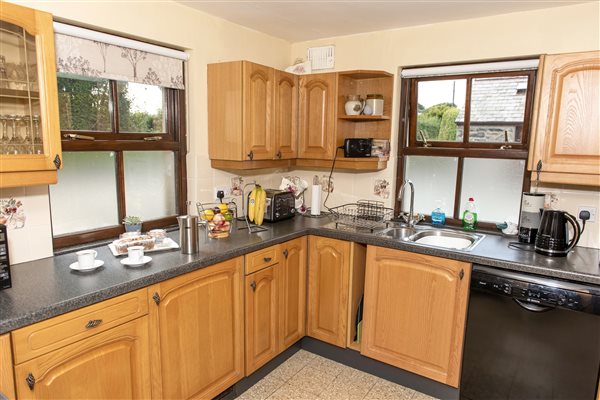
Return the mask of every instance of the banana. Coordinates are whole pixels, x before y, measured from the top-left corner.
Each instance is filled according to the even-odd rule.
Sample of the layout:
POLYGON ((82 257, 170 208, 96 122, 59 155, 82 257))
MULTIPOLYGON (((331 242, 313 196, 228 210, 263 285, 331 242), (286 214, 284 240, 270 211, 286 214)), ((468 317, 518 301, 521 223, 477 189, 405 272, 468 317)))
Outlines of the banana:
POLYGON ((256 187, 251 191, 248 202, 248 207, 247 216, 249 221, 251 222, 255 221, 254 220, 256 205, 256 201, 257 189, 256 187))
POLYGON ((266 192, 260 186, 257 196, 256 200, 257 204, 255 219, 255 223, 258 225, 262 225, 263 222, 266 203, 266 192))

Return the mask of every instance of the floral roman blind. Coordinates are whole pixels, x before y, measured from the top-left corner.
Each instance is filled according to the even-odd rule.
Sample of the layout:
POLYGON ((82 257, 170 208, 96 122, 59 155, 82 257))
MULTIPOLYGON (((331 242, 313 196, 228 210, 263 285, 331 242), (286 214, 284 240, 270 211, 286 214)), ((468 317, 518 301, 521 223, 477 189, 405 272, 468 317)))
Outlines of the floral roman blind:
POLYGON ((97 41, 56 33, 55 37, 56 59, 58 72, 71 75, 94 77, 148 84, 178 89, 184 89, 183 69, 183 61, 178 59, 97 41))

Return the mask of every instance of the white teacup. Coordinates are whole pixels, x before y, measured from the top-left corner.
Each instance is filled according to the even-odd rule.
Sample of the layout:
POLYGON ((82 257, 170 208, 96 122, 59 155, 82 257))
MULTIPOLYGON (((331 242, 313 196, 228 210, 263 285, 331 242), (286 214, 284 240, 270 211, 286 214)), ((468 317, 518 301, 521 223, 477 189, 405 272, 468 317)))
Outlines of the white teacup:
POLYGON ((144 247, 142 246, 132 246, 128 248, 128 258, 131 263, 140 263, 143 261, 144 255, 144 247))
POLYGON ((93 250, 81 250, 76 253, 80 269, 86 269, 91 268, 94 266, 96 255, 97 257, 97 251, 93 250))

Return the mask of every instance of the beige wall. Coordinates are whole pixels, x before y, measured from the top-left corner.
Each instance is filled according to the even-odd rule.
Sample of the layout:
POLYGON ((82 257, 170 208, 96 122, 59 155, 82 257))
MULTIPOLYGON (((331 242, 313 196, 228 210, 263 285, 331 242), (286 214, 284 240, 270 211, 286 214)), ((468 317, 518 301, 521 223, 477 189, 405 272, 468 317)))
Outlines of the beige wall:
MULTIPOLYGON (((291 59, 306 58, 307 48, 325 45, 335 45, 335 70, 364 69, 378 69, 396 73, 399 67, 417 65, 533 55, 548 53, 574 52, 600 49, 600 2, 563 7, 428 25, 317 40, 292 44, 291 59)), ((393 156, 387 169, 378 173, 358 174, 334 173, 335 191, 330 198, 331 204, 340 204, 362 198, 378 199, 372 195, 374 180, 384 178, 393 183, 396 167, 393 156)), ((581 190, 562 187, 543 188, 543 191, 557 193, 560 201, 557 206, 576 214, 578 205, 595 205, 600 212, 600 196, 598 190, 581 190)), ((587 247, 600 247, 600 231, 598 223, 588 225, 580 244, 587 247)), ((392 146, 395 155, 397 147, 398 115, 397 111, 393 114, 392 127, 392 146)), ((398 81, 396 80, 394 107, 398 105, 398 81)), ((392 198, 386 201, 391 207, 392 198)), ((308 178, 312 173, 303 173, 308 178)))

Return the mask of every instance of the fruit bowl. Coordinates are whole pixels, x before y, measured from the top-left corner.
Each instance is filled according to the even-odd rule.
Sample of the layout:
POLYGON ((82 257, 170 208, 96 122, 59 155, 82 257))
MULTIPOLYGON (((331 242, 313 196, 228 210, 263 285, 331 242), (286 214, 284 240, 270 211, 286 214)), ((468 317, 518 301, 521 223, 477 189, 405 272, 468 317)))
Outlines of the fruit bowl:
POLYGON ((231 202, 229 203, 197 203, 198 212, 200 224, 205 226, 207 235, 210 238, 228 238, 231 231, 236 209, 235 203, 231 202))
POLYGON ((208 238, 217 238, 217 239, 229 237, 231 230, 232 232, 233 218, 233 213, 230 211, 225 211, 227 212, 215 214, 210 221, 206 220, 206 230, 208 238))

